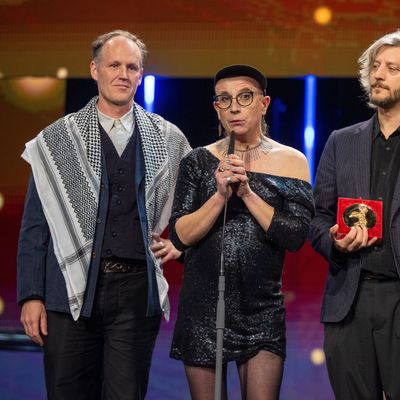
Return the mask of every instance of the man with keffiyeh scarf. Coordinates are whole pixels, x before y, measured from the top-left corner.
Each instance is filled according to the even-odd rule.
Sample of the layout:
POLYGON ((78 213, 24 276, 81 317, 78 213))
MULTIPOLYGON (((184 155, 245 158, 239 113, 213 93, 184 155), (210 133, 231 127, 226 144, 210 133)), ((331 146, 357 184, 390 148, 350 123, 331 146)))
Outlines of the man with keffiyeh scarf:
POLYGON ((180 255, 170 241, 159 237, 168 222, 179 162, 191 148, 179 128, 157 115, 147 112, 133 101, 137 87, 141 84, 146 47, 139 38, 126 31, 117 30, 100 36, 92 43, 93 57, 90 67, 92 77, 97 82, 99 95, 92 99, 84 108, 53 123, 27 144, 23 156, 32 168, 20 233, 18 256, 18 302, 22 305, 21 320, 26 333, 36 343, 43 346, 46 384, 49 399, 106 399, 143 399, 146 393, 152 354, 162 312, 168 319, 169 307, 167 294, 168 286, 163 276, 161 264, 180 255))

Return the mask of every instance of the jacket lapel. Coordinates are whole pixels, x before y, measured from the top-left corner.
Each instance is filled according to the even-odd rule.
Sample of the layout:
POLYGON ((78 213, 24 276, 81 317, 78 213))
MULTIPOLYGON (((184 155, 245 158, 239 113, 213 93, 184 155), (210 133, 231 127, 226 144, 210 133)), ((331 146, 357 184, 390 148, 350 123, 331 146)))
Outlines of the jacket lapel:
POLYGON ((142 197, 144 200, 145 184, 144 186, 145 170, 145 165, 144 158, 142 150, 141 139, 137 125, 135 123, 135 128, 133 140, 134 140, 135 162, 135 186, 137 197, 142 197))
POLYGON ((374 117, 362 123, 354 133, 354 139, 352 143, 354 147, 353 155, 354 159, 352 165, 356 168, 353 172, 355 177, 355 193, 361 198, 368 199, 370 195, 371 160, 372 137, 374 122, 374 117))
MULTIPOLYGON (((398 212, 400 207, 400 175, 398 172, 398 174, 394 190, 393 195, 392 204, 391 208, 390 219, 392 220, 396 212, 398 212)), ((396 156, 400 157, 400 154, 396 156)))

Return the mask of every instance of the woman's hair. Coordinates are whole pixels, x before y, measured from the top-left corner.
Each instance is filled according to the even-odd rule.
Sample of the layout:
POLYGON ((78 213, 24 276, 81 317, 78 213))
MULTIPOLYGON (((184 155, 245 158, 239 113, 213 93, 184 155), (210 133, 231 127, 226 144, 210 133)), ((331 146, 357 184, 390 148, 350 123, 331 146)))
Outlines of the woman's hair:
POLYGON ((114 37, 121 36, 126 38, 130 40, 136 44, 139 48, 141 55, 141 66, 143 66, 145 58, 148 52, 145 44, 135 35, 127 31, 121 30, 115 30, 108 33, 103 34, 99 36, 93 41, 91 46, 92 50, 93 60, 97 63, 99 60, 101 55, 101 51, 105 43, 109 40, 114 37))
MULTIPOLYGON (((400 30, 387 34, 374 42, 361 56, 358 61, 359 67, 359 80, 362 88, 368 100, 370 95, 370 73, 372 69, 376 56, 381 47, 386 46, 400 47, 400 30)), ((376 107, 374 106, 370 104, 371 107, 376 107)))

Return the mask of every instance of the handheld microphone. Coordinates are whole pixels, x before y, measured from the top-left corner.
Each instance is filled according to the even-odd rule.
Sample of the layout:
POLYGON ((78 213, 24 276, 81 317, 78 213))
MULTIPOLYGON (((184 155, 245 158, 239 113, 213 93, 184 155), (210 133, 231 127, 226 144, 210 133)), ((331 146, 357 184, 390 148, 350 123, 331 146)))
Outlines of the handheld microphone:
POLYGON ((232 130, 230 134, 228 149, 227 154, 234 154, 235 137, 234 131, 232 130))

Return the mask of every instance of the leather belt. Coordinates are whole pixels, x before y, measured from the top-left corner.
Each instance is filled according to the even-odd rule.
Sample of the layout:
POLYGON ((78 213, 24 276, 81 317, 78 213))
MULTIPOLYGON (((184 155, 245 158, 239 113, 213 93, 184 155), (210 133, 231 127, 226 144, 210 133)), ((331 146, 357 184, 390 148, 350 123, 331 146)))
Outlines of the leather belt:
POLYGON ((119 258, 105 258, 101 259, 101 272, 106 273, 117 273, 138 272, 143 271, 147 269, 145 261, 139 260, 135 260, 119 258))
POLYGON ((361 270, 360 279, 362 281, 378 282, 382 282, 399 281, 399 277, 392 277, 386 276, 379 274, 374 273, 370 271, 365 270, 361 270))

